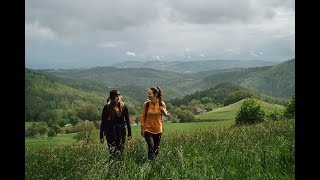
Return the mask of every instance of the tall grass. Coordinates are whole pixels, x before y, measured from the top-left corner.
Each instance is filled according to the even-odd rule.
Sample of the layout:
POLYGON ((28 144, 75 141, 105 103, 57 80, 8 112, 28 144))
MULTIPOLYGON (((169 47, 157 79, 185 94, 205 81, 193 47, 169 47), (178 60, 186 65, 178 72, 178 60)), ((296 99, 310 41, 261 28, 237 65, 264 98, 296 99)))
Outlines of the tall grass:
MULTIPOLYGON (((232 122, 234 121, 218 121, 214 122, 204 122, 198 123, 200 122, 182 123, 164 123, 163 128, 165 133, 174 132, 181 132, 200 131, 198 130, 209 128, 213 128, 219 126, 229 126, 234 123, 232 122)), ((74 136, 78 133, 69 133, 71 134, 67 134, 57 135, 57 136, 52 138, 52 139, 46 136, 44 137, 35 136, 37 137, 26 137, 25 140, 25 145, 28 149, 35 148, 40 148, 48 146, 56 146, 65 144, 70 143, 75 143, 77 139, 74 139, 74 136)), ((133 126, 131 127, 132 131, 132 136, 135 138, 140 135, 140 127, 139 125, 137 126, 133 126)), ((93 137, 96 137, 95 142, 99 144, 99 129, 98 129, 94 131, 93 137)))
POLYGON ((108 151, 105 144, 71 144, 54 147, 49 147, 38 149, 26 149, 25 166, 26 169, 25 174, 26 179, 295 179, 295 120, 284 120, 282 121, 269 121, 254 125, 238 126, 215 126, 196 130, 191 132, 181 131, 165 131, 160 144, 160 152, 157 160, 151 162, 147 158, 147 146, 143 138, 138 136, 126 143, 123 159, 118 161, 108 161, 108 151))

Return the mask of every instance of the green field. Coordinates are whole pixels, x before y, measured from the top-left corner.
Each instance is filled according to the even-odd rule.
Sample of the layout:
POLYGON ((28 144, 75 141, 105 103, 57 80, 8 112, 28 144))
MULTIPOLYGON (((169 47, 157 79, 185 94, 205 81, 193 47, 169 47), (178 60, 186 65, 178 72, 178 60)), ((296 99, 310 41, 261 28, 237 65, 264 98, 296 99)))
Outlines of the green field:
POLYGON ((77 134, 75 133, 71 133, 69 134, 65 134, 54 137, 52 139, 46 136, 44 137, 31 137, 25 138, 25 144, 26 148, 32 149, 37 148, 50 146, 54 146, 71 143, 77 142, 72 138, 77 134))
POLYGON ((123 161, 108 162, 108 152, 105 144, 96 143, 87 145, 83 144, 66 145, 29 150, 26 150, 25 165, 26 169, 25 174, 26 179, 295 179, 295 120, 282 120, 280 121, 267 121, 259 124, 247 126, 237 126, 227 125, 222 123, 227 121, 189 123, 185 123, 191 126, 197 127, 201 126, 205 128, 186 133, 182 131, 176 132, 183 129, 176 124, 168 125, 161 141, 160 151, 158 159, 153 162, 147 161, 147 146, 144 140, 141 136, 137 136, 126 144, 123 161), (213 125, 221 123, 221 125, 213 125))
MULTIPOLYGON (((76 134, 65 134, 52 138, 26 138, 25 163, 25 179, 295 179, 295 120, 266 121, 262 123, 251 125, 235 126, 234 117, 242 102, 238 102, 220 109, 197 116, 199 122, 185 123, 164 123, 164 128, 158 160, 152 161, 147 160, 147 146, 145 140, 140 134, 140 126, 132 126, 132 140, 126 143, 123 159, 119 161, 108 161, 108 152, 106 144, 99 144, 99 130, 94 131, 95 141, 91 144, 76 143, 72 136, 76 134)), ((263 107, 276 108, 282 109, 283 107, 263 103, 263 107)))
MULTIPOLYGON (((200 131, 204 129, 220 127, 224 127, 233 125, 236 114, 236 112, 240 107, 244 100, 229 105, 206 113, 195 117, 199 119, 199 122, 181 123, 164 123, 163 126, 164 134, 175 132, 182 132, 186 133, 194 131, 200 131)), ((44 138, 36 137, 29 137, 25 138, 25 144, 27 148, 41 147, 45 147, 47 145, 53 146, 77 142, 73 138, 77 133, 72 133, 70 134, 63 134, 52 138, 52 139, 46 136, 44 138)), ((271 104, 261 101, 261 105, 264 107, 283 109, 284 107, 279 105, 275 105, 271 104)), ((140 136, 140 126, 132 126, 132 136, 136 137, 140 136)), ((97 137, 94 141, 99 142, 99 130, 94 131, 94 136, 97 137)), ((31 126, 32 122, 25 122, 26 128, 31 126)))
MULTIPOLYGON (((168 134, 178 132, 178 131, 188 133, 186 132, 198 131, 210 128, 227 126, 233 124, 233 122, 231 121, 222 121, 220 122, 204 122, 198 123, 200 122, 184 123, 165 123, 163 124, 164 134, 168 134)), ((49 146, 54 146, 71 143, 75 143, 77 141, 76 140, 72 138, 77 134, 75 133, 72 133, 68 134, 63 134, 52 138, 52 139, 46 136, 44 138, 42 137, 29 137, 25 138, 25 146, 30 149, 31 149, 49 146)), ((140 136, 140 127, 139 125, 137 126, 132 126, 132 135, 135 139, 136 138, 140 136)), ((98 144, 99 140, 99 130, 96 130, 93 135, 97 138, 95 139, 98 144)))

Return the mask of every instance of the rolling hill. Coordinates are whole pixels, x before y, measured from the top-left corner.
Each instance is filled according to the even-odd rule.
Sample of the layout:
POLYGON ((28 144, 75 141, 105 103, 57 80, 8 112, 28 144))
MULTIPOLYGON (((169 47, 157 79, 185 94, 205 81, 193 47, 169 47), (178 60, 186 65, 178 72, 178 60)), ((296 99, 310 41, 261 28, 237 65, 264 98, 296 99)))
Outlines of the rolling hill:
POLYGON ((252 90, 260 93, 275 97, 289 98, 293 94, 295 93, 295 59, 292 59, 281 63, 274 66, 270 66, 249 68, 242 68, 234 69, 212 73, 208 76, 203 77, 203 81, 205 82, 211 87, 223 82, 230 82, 235 83, 252 90))
MULTIPOLYGON (((216 109, 212 111, 199 115, 195 116, 201 120, 234 120, 237 112, 240 108, 245 99, 243 99, 239 101, 224 107, 216 109)), ((281 105, 273 104, 260 100, 258 100, 258 103, 260 103, 261 107, 265 109, 273 109, 284 110, 285 107, 281 105)))
MULTIPOLYGON (((294 91, 294 66, 290 65, 284 68, 285 64, 292 64, 293 59, 273 66, 255 67, 247 68, 217 69, 193 73, 180 73, 168 71, 169 70, 164 71, 147 68, 127 68, 105 67, 98 67, 87 69, 55 69, 39 70, 39 71, 49 73, 63 78, 67 78, 75 80, 79 80, 90 81, 107 85, 110 87, 127 89, 134 85, 136 89, 145 91, 147 87, 152 87, 157 85, 161 87, 165 90, 167 99, 171 99, 184 96, 198 91, 212 87, 223 82, 230 82, 238 84, 261 93, 271 96, 283 97, 287 98, 291 96, 294 91)), ((134 95, 140 98, 145 97, 145 93, 144 94, 134 95)))
POLYGON ((85 105, 94 104, 97 108, 101 110, 106 101, 106 96, 102 93, 93 92, 80 90, 66 85, 56 81, 52 77, 45 74, 39 73, 32 70, 26 69, 25 78, 25 121, 32 121, 43 120, 40 118, 40 114, 51 110, 60 109, 60 114, 62 115, 58 117, 61 118, 63 113, 68 113, 68 110, 72 109, 76 110, 85 105))
POLYGON ((258 92, 270 95, 276 97, 289 97, 293 94, 295 93, 295 59, 290 60, 272 67, 258 74, 247 79, 240 83, 243 86, 251 89, 258 92))
POLYGON ((277 64, 279 63, 269 61, 247 60, 248 61, 242 60, 212 60, 190 61, 162 61, 156 60, 154 61, 128 61, 115 64, 111 65, 111 67, 126 68, 150 68, 158 70, 177 72, 184 73, 194 73, 204 71, 220 69, 244 68, 253 67, 272 66, 277 64))
MULTIPOLYGON (((190 102, 193 99, 199 99, 200 96, 204 97, 211 93, 215 102, 227 105, 225 100, 234 93, 240 93, 253 92, 262 99, 269 102, 277 103, 277 101, 286 102, 290 96, 294 93, 295 60, 294 59, 272 66, 247 68, 219 69, 194 73, 181 73, 143 68, 129 68, 99 67, 87 69, 48 69, 42 70, 26 69, 25 76, 25 93, 26 119, 32 121, 37 119, 41 112, 45 110, 64 109, 73 109, 92 104, 100 111, 108 96, 109 91, 113 89, 118 89, 124 97, 124 100, 128 105, 140 107, 145 100, 148 87, 160 86, 164 91, 164 101, 170 101, 175 100, 183 104, 190 102), (231 91, 235 86, 226 87, 218 91, 220 95, 214 95, 211 91, 215 88, 228 83, 240 85, 235 91, 231 91), (222 92, 226 96, 220 96, 222 92)), ((238 99, 233 99, 230 103, 238 99)))

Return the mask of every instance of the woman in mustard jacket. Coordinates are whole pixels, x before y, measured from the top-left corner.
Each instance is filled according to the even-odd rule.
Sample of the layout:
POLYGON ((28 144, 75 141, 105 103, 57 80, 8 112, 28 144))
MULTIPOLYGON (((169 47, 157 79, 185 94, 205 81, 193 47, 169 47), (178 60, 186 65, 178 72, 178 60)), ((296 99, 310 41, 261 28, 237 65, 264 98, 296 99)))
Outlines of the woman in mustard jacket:
POLYGON ((165 103, 162 100, 162 91, 159 86, 155 88, 149 88, 147 96, 148 96, 148 100, 143 104, 141 120, 141 134, 145 139, 147 143, 148 147, 148 159, 153 160, 158 155, 159 151, 159 146, 161 138, 162 130, 162 116, 167 116, 167 112, 165 103))

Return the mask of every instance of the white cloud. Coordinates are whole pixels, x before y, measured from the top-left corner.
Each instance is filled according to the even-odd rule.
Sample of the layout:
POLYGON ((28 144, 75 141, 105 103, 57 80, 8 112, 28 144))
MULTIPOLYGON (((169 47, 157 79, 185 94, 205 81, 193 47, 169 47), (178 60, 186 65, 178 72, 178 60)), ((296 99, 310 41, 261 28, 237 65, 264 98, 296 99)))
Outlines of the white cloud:
POLYGON ((117 42, 105 42, 97 43, 97 47, 106 48, 114 48, 119 46, 125 43, 123 42, 115 41, 117 42))
POLYGON ((133 52, 127 51, 126 54, 128 56, 135 56, 137 55, 133 52))
POLYGON ((160 60, 162 58, 159 56, 152 56, 153 59, 160 60))
POLYGON ((28 0, 26 3, 26 21, 33 21, 37 20, 46 26, 54 30, 63 36, 70 36, 81 35, 78 33, 82 33, 90 31, 121 30, 131 27, 137 26, 146 25, 159 17, 158 12, 159 3, 147 0, 132 0, 128 1, 110 0, 91 0, 90 2, 86 0, 70 0, 66 1, 62 0, 40 0, 42 1, 34 0, 28 0))
POLYGON ((35 38, 37 39, 48 40, 54 39, 56 35, 55 34, 53 30, 48 27, 43 26, 37 21, 36 21, 32 23, 26 23, 25 26, 25 33, 26 37, 35 38))
POLYGON ((259 57, 259 55, 252 51, 249 52, 251 56, 259 57))

